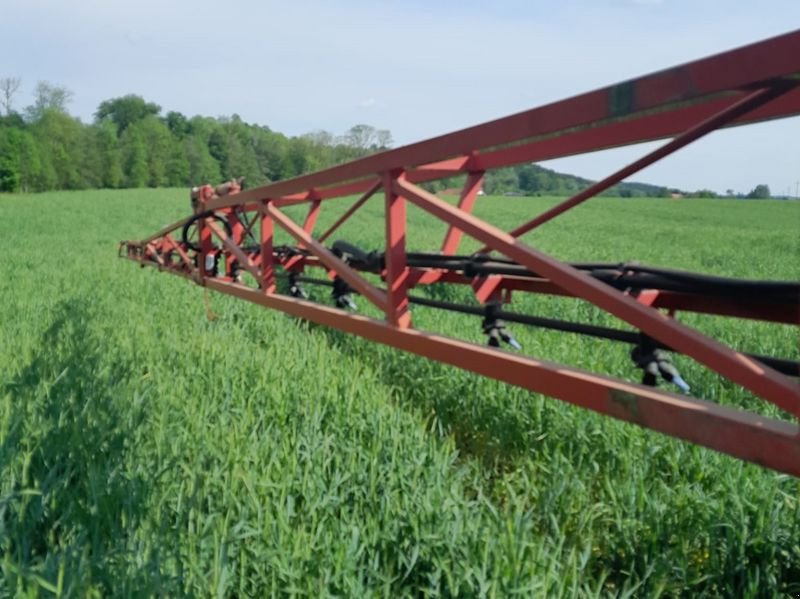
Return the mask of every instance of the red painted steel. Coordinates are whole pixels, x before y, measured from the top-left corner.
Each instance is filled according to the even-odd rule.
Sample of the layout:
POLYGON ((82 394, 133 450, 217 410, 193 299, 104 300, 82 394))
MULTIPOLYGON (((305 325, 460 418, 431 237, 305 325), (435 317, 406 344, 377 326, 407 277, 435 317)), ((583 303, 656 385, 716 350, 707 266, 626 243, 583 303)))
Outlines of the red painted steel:
POLYGON ((751 296, 740 298, 643 289, 637 298, 614 288, 523 243, 516 237, 555 217, 633 173, 718 128, 800 114, 800 30, 788 34, 456 132, 285 181, 241 192, 233 180, 222 186, 197 188, 197 214, 167 227, 140 242, 123 242, 124 256, 240 298, 585 407, 800 477, 800 429, 796 422, 777 421, 662 391, 412 329, 408 290, 424 283, 471 284, 479 301, 511 301, 512 292, 543 293, 571 297, 591 303, 678 352, 683 353, 794 416, 800 416, 800 388, 797 381, 674 320, 673 313, 682 310, 797 324, 800 319, 800 307, 751 296), (470 214, 485 170, 667 137, 675 137, 662 147, 508 233, 470 214), (448 226, 439 252, 454 255, 464 232, 541 277, 475 276, 447 269, 407 267, 405 201, 412 202, 448 226), (374 285, 322 244, 382 187, 385 207, 385 249, 379 268, 385 289, 374 285), (340 279, 386 314, 383 322, 276 293, 276 268, 300 274, 305 268, 322 268, 340 279), (456 208, 422 189, 417 184, 461 173, 468 176, 456 208), (317 217, 329 200, 355 194, 363 195, 317 239, 312 236, 317 217), (194 253, 171 237, 193 218, 200 237, 200 250, 194 253), (310 206, 302 227, 282 212, 279 207, 309 202, 310 206), (298 244, 291 250, 274 246, 274 222, 291 235, 298 244), (239 266, 251 273, 260 289, 251 289, 232 280, 239 266), (245 249, 242 242, 259 222, 259 250, 245 249), (233 225, 230 236, 209 214, 213 212, 233 225), (206 257, 216 257, 224 272, 206 266, 206 257), (222 250, 212 247, 212 235, 222 243, 222 250))
POLYGON ((270 294, 275 292, 275 282, 273 260, 273 238, 274 232, 272 218, 267 209, 267 202, 260 203, 258 212, 260 223, 260 259, 261 276, 259 277, 261 288, 264 293, 270 294))
MULTIPOLYGON (((484 171, 478 171, 469 174, 466 181, 460 197, 458 208, 466 212, 471 212, 473 206, 483 183, 484 175, 484 171)), ((446 233, 441 248, 441 253, 446 254, 455 254, 463 232, 451 223, 446 233)))
POLYGON ((408 328, 411 324, 407 291, 409 272, 406 262, 405 234, 406 226, 406 214, 405 199, 395 191, 394 184, 396 180, 405 178, 403 174, 384 173, 382 183, 385 194, 385 262, 384 277, 386 284, 387 301, 386 306, 386 317, 389 323, 400 328, 408 328))
POLYGON ((314 199, 311 203, 305 220, 303 226, 304 231, 310 235, 312 235, 315 224, 318 216, 321 203, 319 199, 314 199))
POLYGON ((428 358, 552 397, 702 445, 800 477, 800 436, 796 425, 643 386, 622 382, 562 365, 546 362, 413 329, 401 329, 373 319, 351 314, 342 319, 342 311, 301 300, 277 295, 265 296, 243 286, 209 279, 209 288, 301 318, 408 351, 428 358))
POLYGON ((509 234, 467 213, 461 211, 422 189, 400 179, 394 182, 397 192, 438 218, 454 224, 466 233, 532 270, 539 273, 575 296, 586 300, 643 331, 661 342, 677 349, 794 415, 800 415, 800 397, 797 386, 785 377, 677 322, 577 270, 546 255, 521 242, 509 234))

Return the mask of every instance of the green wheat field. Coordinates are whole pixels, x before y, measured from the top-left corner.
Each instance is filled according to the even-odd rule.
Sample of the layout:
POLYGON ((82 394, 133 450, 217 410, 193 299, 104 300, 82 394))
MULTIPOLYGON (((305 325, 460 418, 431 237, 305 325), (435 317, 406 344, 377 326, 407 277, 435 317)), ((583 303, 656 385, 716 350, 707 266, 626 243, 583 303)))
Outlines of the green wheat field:
MULTIPOLYGON (((259 597, 263 596, 414 597, 790 597, 800 595, 800 481, 644 429, 209 292, 213 321, 207 318, 202 287, 116 257, 118 240, 141 238, 190 213, 186 190, 76 191, 0 197, 0 597, 259 597)), ((800 202, 613 199, 593 200, 525 237, 532 245, 561 259, 644 263, 740 277, 793 280, 800 278, 800 202)), ((525 354, 637 381, 626 346, 512 325, 525 354)), ((744 350, 800 360, 796 327, 679 313, 680 319, 744 350)), ((697 395, 784 419, 778 410, 682 357, 675 362, 697 395)), ((552 205, 557 199, 480 197, 475 213, 507 229, 552 205)), ((575 300, 518 296, 514 310, 621 327, 615 320, 575 300)), ((479 319, 414 307, 415 326, 483 343, 479 319)), ((375 197, 336 237, 376 250, 382 237, 382 201, 375 197)), ((409 251, 436 250, 445 228, 409 207, 409 251)), ((319 232, 350 204, 348 200, 323 205, 319 232)), ((466 300, 468 295, 432 288, 417 292, 466 300)), ((327 288, 310 289, 315 300, 330 305, 327 288)))

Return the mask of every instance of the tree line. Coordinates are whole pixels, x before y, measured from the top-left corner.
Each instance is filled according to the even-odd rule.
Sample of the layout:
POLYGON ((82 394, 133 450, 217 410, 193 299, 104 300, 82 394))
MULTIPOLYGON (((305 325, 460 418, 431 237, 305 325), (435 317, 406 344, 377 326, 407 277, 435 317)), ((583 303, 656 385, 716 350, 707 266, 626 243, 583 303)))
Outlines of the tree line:
POLYGON ((163 114, 160 106, 134 94, 104 101, 98 107, 92 123, 84 123, 69 114, 66 108, 73 94, 65 88, 41 82, 35 87, 33 104, 17 112, 13 102, 21 84, 18 78, 0 79, 0 102, 4 111, 0 118, 0 191, 33 192, 60 189, 184 186, 244 176, 249 187, 302 174, 388 148, 392 143, 391 132, 363 124, 356 125, 340 137, 324 131, 293 137, 272 131, 269 127, 246 123, 238 116, 212 118, 200 116, 188 117, 174 110, 163 114))
MULTIPOLYGON (((188 117, 178 111, 163 112, 159 105, 132 94, 100 102, 91 124, 70 115, 67 108, 73 94, 67 88, 40 81, 34 89, 32 104, 17 111, 14 104, 22 83, 18 77, 0 77, 0 192, 35 192, 62 189, 165 187, 183 187, 244 176, 247 187, 284 179, 348 161, 392 146, 391 132, 360 123, 339 136, 323 130, 292 138, 267 127, 244 122, 238 115, 213 118, 201 116, 188 117)), ((489 171, 482 186, 487 194, 526 195, 571 195, 591 184, 591 180, 550 170, 533 163, 489 171)), ((693 197, 719 197, 709 189, 691 193, 648 184, 623 182, 600 195, 628 197, 669 197, 677 194, 693 197)), ((464 177, 456 177, 424 184, 431 192, 462 186, 464 177)), ((770 198, 769 187, 760 184, 744 198, 770 198)))

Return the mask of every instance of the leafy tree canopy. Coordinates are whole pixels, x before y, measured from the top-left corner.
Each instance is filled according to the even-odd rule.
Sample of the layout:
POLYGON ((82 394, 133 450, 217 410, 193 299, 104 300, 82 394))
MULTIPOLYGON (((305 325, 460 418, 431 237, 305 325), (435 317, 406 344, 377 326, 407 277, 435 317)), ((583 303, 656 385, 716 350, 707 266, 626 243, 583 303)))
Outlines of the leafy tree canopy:
POLYGON ((745 196, 749 199, 767 199, 771 197, 769 186, 764 184, 759 184, 745 196))
POLYGON ((73 93, 65 87, 51 84, 44 81, 39 81, 34 91, 34 103, 30 106, 26 108, 26 115, 31 122, 40 119, 48 110, 66 113, 66 107, 73 97, 73 93))
POLYGON ((96 120, 99 122, 107 119, 113 122, 117 127, 117 129, 120 134, 132 124, 142 120, 148 116, 156 116, 160 113, 161 108, 158 104, 147 102, 140 96, 133 94, 129 94, 124 96, 104 101, 99 106, 95 114, 96 120))

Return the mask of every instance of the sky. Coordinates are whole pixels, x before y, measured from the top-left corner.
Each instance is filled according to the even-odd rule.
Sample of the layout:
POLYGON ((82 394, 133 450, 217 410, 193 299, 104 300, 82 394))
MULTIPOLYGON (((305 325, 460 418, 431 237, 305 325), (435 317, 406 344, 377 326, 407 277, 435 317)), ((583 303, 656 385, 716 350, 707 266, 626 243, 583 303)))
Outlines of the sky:
MULTIPOLYGON (((188 115, 233 115, 292 136, 323 129, 339 135, 358 122, 390 130, 397 146, 425 139, 800 28, 800 0, 403 0, 291 0, 227 0, 0 0, 0 76, 18 76, 24 80, 17 108, 29 104, 36 81, 45 80, 74 91, 69 111, 89 123, 100 101, 130 93, 188 115)), ((632 180, 687 189, 747 192, 761 182, 768 184, 775 195, 800 190, 800 117, 717 132, 638 174, 632 180)), ((659 145, 655 143, 550 161, 542 165, 597 180, 659 145)))

